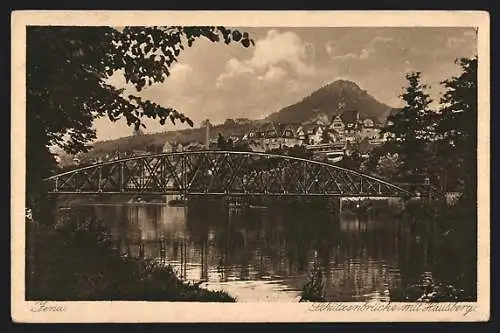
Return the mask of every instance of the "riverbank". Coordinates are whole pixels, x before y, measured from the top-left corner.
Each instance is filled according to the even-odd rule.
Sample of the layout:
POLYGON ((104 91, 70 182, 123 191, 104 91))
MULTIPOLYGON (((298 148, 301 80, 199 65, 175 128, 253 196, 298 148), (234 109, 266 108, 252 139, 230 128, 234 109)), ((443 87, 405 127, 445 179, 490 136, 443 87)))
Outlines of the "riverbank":
MULTIPOLYGON (((387 283, 374 293, 363 295, 393 302, 475 302, 477 298, 477 215, 476 208, 472 199, 464 197, 457 200, 456 205, 450 205, 444 200, 429 201, 425 200, 410 200, 404 203, 404 209, 393 209, 387 216, 394 216, 399 223, 398 230, 398 246, 405 249, 399 255, 399 263, 400 281, 396 284, 387 283)), ((316 261, 310 273, 309 281, 302 290, 301 301, 332 301, 327 299, 325 294, 326 268, 316 261)), ((378 212, 382 212, 383 203, 378 206, 370 204, 352 202, 344 215, 355 214, 360 220, 368 211, 372 217, 378 212)))
POLYGON ((181 281, 170 266, 165 266, 153 261, 140 260, 123 257, 111 244, 105 233, 98 229, 88 230, 74 230, 67 228, 57 230, 52 227, 36 225, 27 223, 27 237, 26 300, 75 301, 120 300, 127 301, 188 301, 211 302, 236 302, 235 298, 222 291, 210 291, 202 288, 195 284, 186 283, 181 281))
MULTIPOLYGON (((130 257, 165 258, 176 272, 182 272, 182 281, 199 281, 196 291, 187 291, 192 299, 197 300, 199 289, 223 290, 238 298, 238 302, 245 302, 247 297, 261 301, 286 298, 293 302, 303 289, 305 301, 317 288, 326 301, 348 301, 370 299, 374 295, 379 294, 394 301, 443 300, 474 300, 476 280, 475 228, 476 224, 474 206, 462 200, 456 206, 449 206, 442 202, 423 200, 411 200, 405 203, 405 210, 395 209, 383 202, 344 201, 341 217, 320 201, 296 207, 285 202, 256 209, 232 207, 222 200, 191 200, 187 209, 157 205, 107 205, 100 203, 94 207, 68 207, 58 216, 56 228, 59 235, 54 243, 69 240, 72 246, 53 245, 50 237, 31 237, 39 242, 45 238, 48 245, 40 244, 45 260, 56 260, 46 253, 50 249, 61 257, 58 263, 48 263, 47 268, 73 264, 76 268, 62 270, 76 273, 80 278, 70 277, 72 284, 68 285, 64 277, 59 279, 66 284, 64 288, 75 288, 78 292, 102 288, 78 299, 96 299, 139 300, 147 298, 153 300, 176 299, 179 292, 173 287, 163 294, 156 292, 162 289, 165 280, 173 279, 172 286, 177 284, 174 272, 156 272, 163 267, 130 257), (98 225, 96 218, 113 234, 112 247, 121 248, 112 259, 102 260, 109 248, 103 228, 91 229, 98 225), (314 262, 320 265, 324 284, 321 290, 308 280, 308 271, 314 262), (98 257, 96 266, 105 266, 106 276, 98 269, 83 272, 77 263, 86 264, 98 257), (96 241, 102 247, 85 254, 83 259, 74 260, 71 253, 83 249, 94 249, 96 241), (117 268, 106 270, 117 259, 117 268), (77 246, 78 242, 93 244, 77 246), (130 266, 122 268, 123 260, 130 266), (127 252, 130 258, 121 259, 127 252), (161 273, 173 277, 162 278, 161 273), (86 231, 82 233, 73 232, 80 229, 86 231), (85 288, 73 287, 79 284, 85 288)), ((37 281, 35 291, 48 293, 43 282, 37 281)), ((48 290, 59 297, 69 297, 58 290, 48 290)), ((34 275, 53 278, 50 273, 34 275)), ((58 282, 50 281, 47 285, 58 286, 58 282)), ((75 298, 75 289, 69 293, 75 298)))

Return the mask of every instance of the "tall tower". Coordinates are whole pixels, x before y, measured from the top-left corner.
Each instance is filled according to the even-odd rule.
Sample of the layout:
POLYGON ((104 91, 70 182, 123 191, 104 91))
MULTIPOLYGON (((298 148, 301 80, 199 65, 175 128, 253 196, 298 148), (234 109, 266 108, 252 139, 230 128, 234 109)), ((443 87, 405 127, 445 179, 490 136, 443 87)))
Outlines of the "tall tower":
POLYGON ((210 126, 211 126, 209 120, 210 119, 206 119, 202 124, 202 128, 204 126, 206 128, 205 135, 205 147, 207 151, 209 149, 209 145, 210 133, 209 134, 210 126))

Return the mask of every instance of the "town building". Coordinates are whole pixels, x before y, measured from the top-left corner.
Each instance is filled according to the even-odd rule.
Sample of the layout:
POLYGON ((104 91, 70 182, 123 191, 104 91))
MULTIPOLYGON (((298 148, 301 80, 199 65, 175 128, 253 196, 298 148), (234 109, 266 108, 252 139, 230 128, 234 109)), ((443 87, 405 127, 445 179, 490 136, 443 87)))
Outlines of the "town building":
POLYGON ((374 139, 378 138, 380 133, 380 129, 378 125, 373 119, 367 118, 363 120, 362 119, 361 126, 360 135, 361 139, 374 139))
POLYGON ((162 151, 164 153, 166 153, 174 151, 173 145, 168 141, 167 140, 163 146, 162 151))
MULTIPOLYGON (((364 142, 370 145, 378 145, 386 139, 380 135, 382 124, 375 118, 366 117, 361 119, 358 110, 346 110, 339 114, 333 117, 329 123, 328 120, 323 113, 317 115, 308 121, 301 124, 282 124, 274 122, 264 123, 257 127, 251 129, 243 136, 243 140, 249 142, 251 148, 263 151, 285 147, 292 147, 298 145, 314 146, 328 144, 338 144, 343 145, 364 142)), ((365 147, 365 156, 370 147, 365 147)))
POLYGON ((301 126, 297 129, 296 136, 305 144, 312 145, 321 143, 323 139, 323 134, 326 128, 324 125, 316 123, 310 123, 301 126))
POLYGON ((329 129, 337 134, 341 141, 350 142, 360 142, 366 138, 370 140, 373 139, 378 139, 380 135, 380 130, 381 124, 374 118, 367 118, 361 119, 358 110, 347 110, 340 114, 335 116, 330 124, 329 129))
POLYGON ((297 145, 301 145, 303 140, 297 136, 297 125, 293 124, 282 124, 274 122, 269 122, 263 124, 257 128, 252 128, 243 138, 249 142, 250 147, 254 147, 264 151, 286 147, 293 147, 297 145))

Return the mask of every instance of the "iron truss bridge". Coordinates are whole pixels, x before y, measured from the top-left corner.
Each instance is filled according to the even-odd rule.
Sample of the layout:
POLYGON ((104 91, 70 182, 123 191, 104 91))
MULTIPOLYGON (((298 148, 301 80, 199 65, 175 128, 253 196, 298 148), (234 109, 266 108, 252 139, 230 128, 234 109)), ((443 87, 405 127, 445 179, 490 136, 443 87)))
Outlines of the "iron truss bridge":
POLYGON ((116 194, 174 194, 185 195, 276 196, 319 196, 342 197, 409 197, 414 195, 400 187, 374 177, 326 163, 288 156, 254 152, 218 151, 191 151, 139 156, 101 163, 58 174, 46 179, 49 186, 49 194, 95 194, 99 193, 116 194))

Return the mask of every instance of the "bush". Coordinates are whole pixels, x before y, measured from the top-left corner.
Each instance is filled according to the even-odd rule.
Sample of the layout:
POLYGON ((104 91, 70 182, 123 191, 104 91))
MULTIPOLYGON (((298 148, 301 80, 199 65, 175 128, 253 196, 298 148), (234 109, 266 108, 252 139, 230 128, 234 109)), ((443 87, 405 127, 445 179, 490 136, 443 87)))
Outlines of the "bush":
POLYGON ((303 287, 300 302, 325 302, 325 296, 323 278, 323 274, 318 264, 315 262, 311 271, 308 283, 303 287))
POLYGON ((62 225, 58 230, 50 227, 36 226, 32 224, 27 225, 28 238, 28 260, 26 298, 32 300, 82 301, 103 300, 129 300, 235 302, 234 298, 221 291, 211 291, 200 288, 199 284, 185 283, 179 279, 171 267, 149 260, 141 260, 130 258, 123 258, 117 250, 113 249, 109 234, 97 221, 90 219, 62 225))
MULTIPOLYGON (((405 287, 410 294, 413 289, 425 299, 454 301, 457 299, 469 301, 476 299, 477 239, 477 223, 475 203, 465 197, 460 199, 457 204, 451 207, 446 205, 445 201, 428 201, 420 200, 407 203, 402 217, 410 223, 412 235, 428 235, 429 243, 436 248, 430 262, 430 268, 437 282, 432 284, 431 291, 423 293, 420 283, 414 282, 405 287)), ((404 296, 408 298, 412 300, 412 296, 404 296)))

